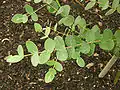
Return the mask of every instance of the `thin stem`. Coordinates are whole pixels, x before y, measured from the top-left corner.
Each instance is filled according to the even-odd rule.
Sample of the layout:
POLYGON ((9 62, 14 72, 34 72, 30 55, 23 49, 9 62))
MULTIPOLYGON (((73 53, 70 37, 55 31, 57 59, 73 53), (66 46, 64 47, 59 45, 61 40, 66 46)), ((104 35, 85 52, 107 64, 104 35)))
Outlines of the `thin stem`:
POLYGON ((107 73, 116 61, 117 61, 118 57, 117 57, 114 55, 113 55, 109 62, 107 64, 104 68, 100 73, 98 77, 101 78, 103 78, 107 73))
POLYGON ((57 3, 60 8, 61 6, 59 2, 59 0, 56 0, 57 3))

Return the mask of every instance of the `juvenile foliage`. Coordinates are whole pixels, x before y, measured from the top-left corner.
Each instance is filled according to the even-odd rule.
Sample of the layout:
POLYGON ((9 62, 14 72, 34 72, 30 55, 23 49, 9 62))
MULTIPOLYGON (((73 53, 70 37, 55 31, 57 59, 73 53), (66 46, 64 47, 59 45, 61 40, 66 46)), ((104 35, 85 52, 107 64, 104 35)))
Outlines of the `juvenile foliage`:
MULTIPOLYGON (((28 20, 29 15, 34 22, 34 27, 36 32, 41 33, 44 35, 39 39, 45 39, 44 45, 44 49, 43 51, 39 51, 39 49, 35 43, 31 41, 30 40, 26 41, 26 47, 28 51, 31 54, 25 55, 24 54, 23 48, 20 44, 17 49, 18 54, 16 55, 9 55, 6 59, 6 61, 12 63, 16 63, 22 60, 24 57, 29 56, 31 57, 31 62, 34 67, 38 66, 40 64, 45 64, 51 67, 45 75, 45 81, 46 83, 50 83, 54 78, 57 73, 57 72, 61 72, 63 69, 62 62, 69 60, 74 59, 77 65, 81 67, 85 67, 85 62, 81 56, 83 55, 81 54, 86 54, 90 56, 94 54, 95 48, 98 44, 100 48, 107 51, 113 50, 113 54, 117 55, 115 56, 120 56, 120 30, 117 30, 114 35, 110 29, 105 29, 102 34, 100 31, 100 28, 96 25, 95 24, 92 28, 88 28, 87 24, 85 19, 80 16, 75 17, 69 14, 70 12, 70 7, 69 5, 65 5, 61 6, 58 0, 34 0, 34 3, 38 3, 42 2, 45 3, 47 8, 50 13, 55 13, 55 16, 61 15, 61 19, 52 27, 52 24, 51 24, 45 28, 41 28, 43 27, 38 23, 35 22, 38 21, 38 15, 35 13, 40 9, 34 10, 32 6, 28 5, 28 4, 24 6, 26 13, 27 14, 15 14, 12 18, 12 22, 17 23, 26 23, 28 20), (64 25, 66 29, 64 33, 58 31, 58 26, 62 25, 60 26, 64 25), (51 38, 49 37, 53 33, 57 34, 62 33, 63 36, 55 35, 56 36, 51 38)), ((90 0, 90 2, 86 5, 85 10, 88 10, 92 8, 96 3, 100 4, 98 5, 102 10, 106 10, 109 6, 109 0, 90 0)), ((106 14, 107 15, 113 14, 112 13, 117 10, 120 14, 120 3, 119 5, 120 0, 113 0, 113 2, 111 8, 106 14)), ((28 0, 26 1, 30 1, 32 0, 28 0)))

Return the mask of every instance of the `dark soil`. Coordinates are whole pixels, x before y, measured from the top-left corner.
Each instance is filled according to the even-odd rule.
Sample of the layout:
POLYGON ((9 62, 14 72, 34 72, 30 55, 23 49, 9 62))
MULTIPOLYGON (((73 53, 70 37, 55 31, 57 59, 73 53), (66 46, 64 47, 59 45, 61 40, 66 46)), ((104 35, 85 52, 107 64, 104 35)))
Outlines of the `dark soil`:
MULTIPOLYGON (((115 64, 110 70, 108 74, 102 79, 98 79, 98 75, 102 69, 104 67, 111 57, 111 54, 103 51, 97 47, 95 53, 99 54, 98 55, 89 57, 83 55, 84 61, 85 59, 86 64, 90 63, 94 63, 94 65, 88 69, 89 68, 82 68, 78 67, 74 61, 67 61, 63 63, 64 69, 62 72, 58 73, 53 82, 47 85, 44 81, 44 76, 48 69, 48 67, 44 65, 40 67, 40 65, 36 68, 31 65, 30 59, 31 58, 27 57, 25 59, 18 63, 12 65, 8 63, 4 60, 4 57, 10 54, 14 54, 16 53, 16 49, 19 44, 21 44, 24 46, 25 42, 29 39, 35 42, 39 48, 39 50, 43 49, 44 48, 40 47, 42 43, 39 38, 40 38, 40 35, 34 32, 33 23, 29 20, 30 21, 26 24, 15 24, 11 22, 11 19, 14 14, 19 13, 25 13, 23 7, 26 3, 25 0, 0 0, 0 90, 120 90, 120 79, 116 85, 115 86, 113 82, 117 71, 120 70, 120 60, 118 60, 115 64)), ((72 3, 71 8, 72 6, 73 10, 71 13, 75 16, 80 15, 86 19, 87 23, 91 24, 90 27, 96 24, 98 24, 102 31, 106 28, 109 28, 114 31, 120 28, 120 15, 116 12, 110 16, 104 17, 104 12, 96 12, 96 7, 88 11, 86 11, 78 5, 73 5, 72 3)), ((47 25, 50 22, 55 23, 56 19, 54 16, 47 12, 45 8, 44 8, 37 12, 39 16, 39 23, 43 26, 47 25)), ((32 4, 33 7, 37 9, 40 5, 38 4, 36 5, 32 4)))

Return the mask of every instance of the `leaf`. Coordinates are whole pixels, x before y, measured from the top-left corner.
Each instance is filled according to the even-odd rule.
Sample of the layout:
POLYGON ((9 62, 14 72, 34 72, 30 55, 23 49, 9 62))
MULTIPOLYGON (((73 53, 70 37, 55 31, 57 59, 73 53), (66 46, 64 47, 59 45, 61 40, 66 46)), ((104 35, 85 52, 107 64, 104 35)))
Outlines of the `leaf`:
POLYGON ((17 49, 18 55, 21 55, 19 56, 24 57, 24 53, 23 48, 20 44, 17 49))
POLYGON ((103 38, 104 40, 108 40, 113 38, 113 34, 111 30, 109 29, 105 29, 103 33, 103 38))
POLYGON ((58 60, 63 61, 67 60, 68 56, 67 50, 65 49, 60 49, 62 50, 57 50, 56 55, 58 60))
POLYGON ((7 62, 12 63, 16 63, 22 60, 24 57, 23 57, 19 55, 15 55, 13 56, 11 55, 6 58, 7 62))
POLYGON ((88 32, 87 30, 86 37, 86 41, 89 43, 93 43, 94 42, 96 38, 95 37, 95 32, 91 30, 89 30, 88 32))
POLYGON ((81 22, 81 18, 82 17, 78 16, 77 17, 75 20, 74 24, 75 26, 80 24, 81 22))
POLYGON ((56 70, 60 72, 61 71, 63 70, 63 65, 62 67, 61 63, 57 62, 55 62, 54 66, 56 70))
POLYGON ((80 52, 85 54, 89 53, 90 49, 90 47, 88 43, 83 41, 82 40, 81 46, 79 48, 80 52))
POLYGON ((26 12, 31 15, 34 13, 33 9, 34 8, 29 5, 27 3, 24 7, 26 12))
POLYGON ((83 67, 85 66, 85 64, 84 60, 80 57, 78 57, 76 61, 76 64, 77 62, 78 66, 83 67))
POLYGON ((50 66, 54 66, 54 68, 58 71, 62 71, 63 69, 63 65, 62 67, 61 63, 58 62, 53 60, 51 60, 46 63, 46 64, 50 66))
POLYGON ((118 71, 115 77, 114 81, 114 85, 116 85, 120 77, 120 71, 118 71))
POLYGON ((52 2, 49 7, 47 4, 47 10, 51 13, 55 13, 58 9, 59 7, 56 1, 52 1, 52 2), (51 8, 51 6, 52 6, 52 7, 51 8))
POLYGON ((63 19, 61 23, 62 23, 66 26, 70 26, 69 27, 74 23, 74 17, 71 15, 69 15, 64 18, 63 19))
POLYGON ((56 36, 54 39, 55 43, 56 55, 58 60, 63 61, 64 61, 68 58, 68 54, 66 49, 65 46, 63 38, 59 36, 56 36))
POLYGON ((43 0, 43 2, 47 4, 51 4, 53 0, 43 0))
POLYGON ((115 9, 109 9, 111 10, 107 11, 105 15, 106 15, 106 16, 111 14, 115 12, 115 9))
POLYGON ((120 15, 120 3, 119 6, 117 7, 117 11, 120 15))
POLYGON ((112 8, 115 9, 119 6, 119 4, 120 0, 113 0, 112 4, 112 8))
POLYGON ((91 30, 91 31, 95 33, 95 40, 100 40, 101 38, 100 32, 100 28, 96 25, 94 25, 91 30))
POLYGON ((55 48, 56 50, 65 49, 65 44, 63 38, 61 36, 57 36, 54 38, 55 44, 55 48))
POLYGON ((42 51, 39 57, 39 61, 40 59, 39 64, 43 64, 47 62, 50 58, 50 53, 48 51, 44 50, 45 51, 42 51))
POLYGON ((15 23, 22 23, 23 21, 23 15, 21 14, 16 14, 12 17, 11 21, 15 23))
POLYGON ((31 62, 34 67, 36 67, 39 63, 39 57, 38 52, 34 52, 34 53, 31 57, 31 62))
POLYGON ((45 74, 45 83, 49 83, 52 82, 53 78, 54 79, 56 72, 56 70, 52 68, 48 69, 50 70, 45 74))
POLYGON ((120 47, 120 30, 117 30, 114 35, 116 39, 118 47, 119 45, 120 47))
POLYGON ((96 2, 96 0, 90 0, 90 2, 86 5, 85 10, 91 9, 95 4, 96 2))
POLYGON ((75 47, 77 44, 75 39, 74 36, 70 35, 68 36, 66 36, 65 41, 65 42, 68 47, 72 47, 71 48, 67 48, 68 54, 70 59, 71 58, 76 59, 76 56, 75 47))
POLYGON ((38 23, 34 23, 34 27, 36 32, 42 32, 42 26, 38 23))
POLYGON ((45 41, 44 45, 45 49, 46 50, 51 53, 54 51, 55 45, 55 41, 49 38, 45 41))
POLYGON ((32 20, 34 21, 38 21, 38 15, 35 13, 34 12, 31 16, 32 20))
POLYGON ((81 29, 82 28, 83 30, 86 26, 87 25, 85 19, 83 18, 81 18, 79 25, 78 23, 78 28, 81 29))
POLYGON ((26 23, 28 21, 28 17, 25 13, 23 16, 23 21, 21 22, 26 23))
POLYGON ((98 0, 99 4, 99 7, 102 7, 102 10, 104 10, 108 8, 109 6, 109 0, 98 0))
POLYGON ((73 35, 68 35, 70 36, 66 36, 65 41, 66 45, 69 46, 75 47, 76 45, 76 40, 75 40, 73 35))
POLYGON ((31 41, 26 41, 26 46, 28 50, 28 52, 29 52, 33 54, 36 52, 38 52, 38 49, 36 45, 31 41))
POLYGON ((107 29, 105 29, 103 33, 103 36, 100 43, 99 44, 100 48, 104 49, 105 50, 112 50, 114 47, 114 41, 112 40, 113 36, 113 34, 111 30, 107 29))
POLYGON ((42 1, 43 0, 34 0, 34 3, 38 3, 42 1))
POLYGON ((63 38, 59 36, 56 36, 54 39, 55 43, 56 55, 58 60, 64 61, 68 58, 68 54, 66 48, 65 49, 65 44, 63 38))
POLYGON ((64 17, 68 16, 70 11, 70 6, 68 5, 63 5, 65 6, 61 6, 58 11, 57 10, 56 17, 59 13, 60 14, 64 17))
POLYGON ((55 63, 55 61, 54 60, 50 60, 45 63, 49 66, 53 66, 55 63))
POLYGON ((105 50, 112 50, 114 47, 114 41, 113 40, 109 40, 105 41, 107 40, 102 40, 100 44, 99 42, 100 49, 101 48, 105 50))
POLYGON ((94 54, 95 48, 95 44, 90 44, 90 53, 89 51, 88 55, 91 56, 94 54))

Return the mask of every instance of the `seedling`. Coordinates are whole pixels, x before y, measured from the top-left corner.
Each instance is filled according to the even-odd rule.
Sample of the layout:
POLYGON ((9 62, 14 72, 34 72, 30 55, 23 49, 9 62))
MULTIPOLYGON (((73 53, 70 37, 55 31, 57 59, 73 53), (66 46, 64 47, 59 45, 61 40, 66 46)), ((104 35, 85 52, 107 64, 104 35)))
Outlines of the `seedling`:
MULTIPOLYGON (((60 21, 56 23, 54 27, 52 29, 52 26, 46 26, 45 31, 43 30, 42 26, 38 23, 35 22, 38 20, 38 17, 36 13, 36 12, 41 9, 34 10, 30 5, 25 5, 26 14, 17 14, 13 16, 12 21, 16 23, 27 23, 29 15, 31 18, 35 23, 34 24, 35 31, 39 33, 43 33, 45 35, 40 38, 41 39, 46 39, 44 43, 44 49, 43 51, 39 51, 36 44, 33 42, 28 40, 27 42, 26 40, 26 47, 28 51, 30 54, 23 55, 25 54, 21 45, 19 45, 17 50, 18 54, 13 56, 11 55, 6 58, 7 62, 14 63, 20 62, 24 57, 29 56, 31 57, 31 62, 34 67, 38 66, 40 64, 46 64, 51 67, 45 75, 45 82, 48 83, 52 81, 57 73, 57 72, 61 72, 63 69, 63 67, 61 63, 67 60, 75 60, 76 64, 81 67, 84 67, 85 65, 85 61, 81 58, 82 54, 85 54, 89 56, 93 55, 95 50, 96 45, 99 45, 100 48, 107 51, 114 51, 113 55, 116 59, 112 59, 113 63, 116 61, 117 58, 115 57, 119 57, 120 53, 120 30, 117 30, 114 35, 110 29, 105 29, 101 34, 99 27, 96 25, 95 24, 92 28, 88 28, 85 19, 79 16, 75 17, 69 14, 70 10, 70 6, 68 5, 61 6, 58 1, 59 0, 43 0, 43 3, 45 3, 45 6, 47 6, 48 11, 52 13, 57 13, 54 15, 60 15, 61 17, 60 21), (57 31, 58 24, 59 25, 64 25, 66 28, 65 32, 61 34, 64 35, 66 36, 64 37, 57 35, 59 31, 57 31), (49 37, 50 35, 51 30, 53 30, 56 35, 55 37, 51 38, 49 37), (78 27, 78 30, 75 29, 75 27, 78 27), (66 30, 68 30, 67 34, 66 31, 66 30)), ((92 7, 96 2, 96 0, 90 0, 92 1, 88 4, 92 4, 92 7)), ((42 0, 34 0, 34 3, 38 3, 42 1, 42 0)), ((87 9, 91 8, 90 5, 87 5, 87 9)), ((111 67, 114 64, 110 64, 111 67)), ((105 71, 104 73, 103 77, 106 73, 105 71)))

